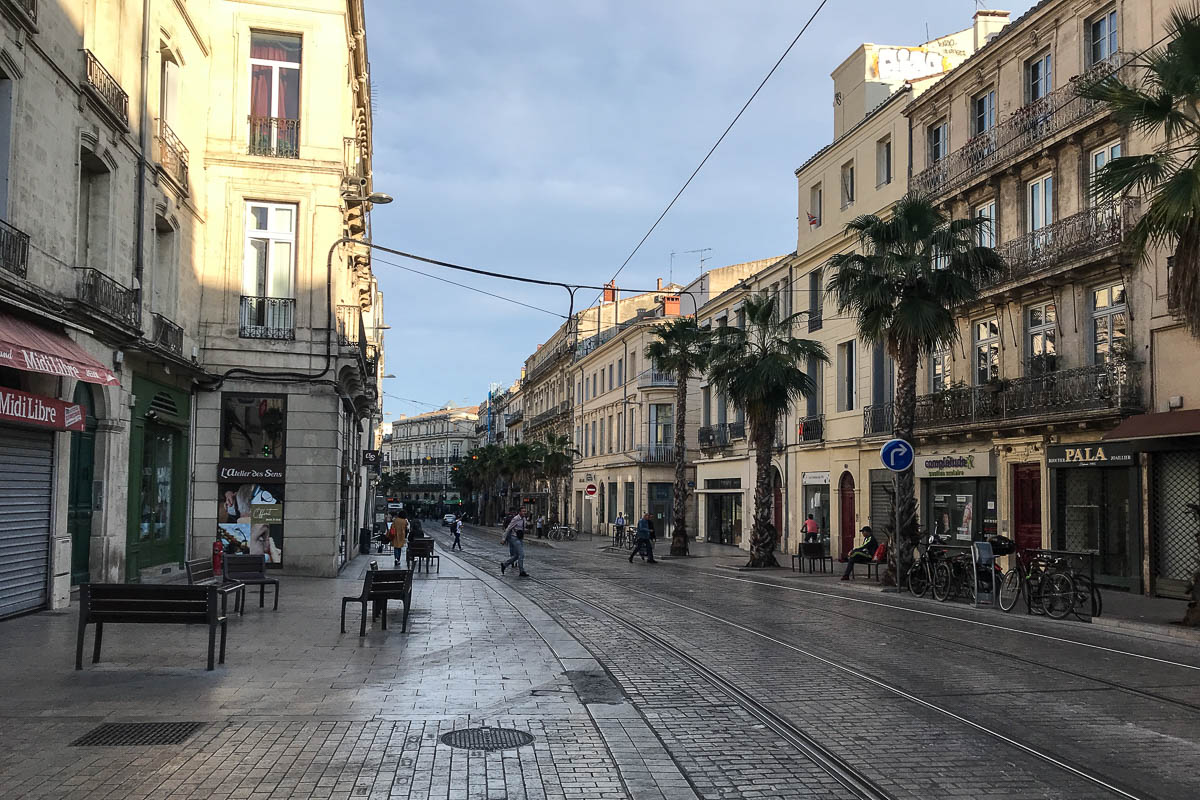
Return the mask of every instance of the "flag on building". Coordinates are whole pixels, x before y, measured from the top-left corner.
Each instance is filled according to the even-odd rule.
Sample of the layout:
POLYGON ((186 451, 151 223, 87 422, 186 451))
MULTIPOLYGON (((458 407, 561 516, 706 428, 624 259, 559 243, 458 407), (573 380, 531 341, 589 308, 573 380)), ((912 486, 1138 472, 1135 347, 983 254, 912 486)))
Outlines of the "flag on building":
POLYGON ((817 217, 810 212, 805 212, 807 213, 808 223, 810 227, 814 227, 818 225, 819 221, 817 217))

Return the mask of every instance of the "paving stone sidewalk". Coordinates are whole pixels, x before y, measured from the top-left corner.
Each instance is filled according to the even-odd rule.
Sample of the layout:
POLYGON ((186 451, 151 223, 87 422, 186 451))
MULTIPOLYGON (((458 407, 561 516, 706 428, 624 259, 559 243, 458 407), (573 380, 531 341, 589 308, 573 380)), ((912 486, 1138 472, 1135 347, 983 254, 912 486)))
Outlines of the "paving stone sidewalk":
MULTIPOLYGON (((284 576, 279 612, 251 603, 245 615, 230 623, 227 662, 211 673, 204 670, 207 630, 180 626, 110 625, 106 631, 101 663, 73 670, 77 609, 36 614, 0 622, 0 798, 417 798, 563 798, 681 799, 695 797, 669 760, 661 771, 662 786, 638 764, 630 764, 628 781, 617 767, 626 754, 609 718, 598 726, 576 687, 578 674, 598 669, 578 644, 547 619, 531 623, 495 590, 500 584, 443 555, 440 574, 417 576, 408 634, 401 634, 398 603, 387 632, 370 623, 366 637, 358 638, 355 606, 349 607, 348 634, 338 633, 341 596, 358 594, 367 557, 350 563, 339 580, 284 576), (104 722, 166 722, 198 720, 206 724, 180 746, 76 747, 70 743, 104 722), (478 726, 517 728, 534 736, 532 746, 492 753, 452 749, 439 740, 449 730, 478 726)), ((620 696, 589 707, 620 709, 620 696)))

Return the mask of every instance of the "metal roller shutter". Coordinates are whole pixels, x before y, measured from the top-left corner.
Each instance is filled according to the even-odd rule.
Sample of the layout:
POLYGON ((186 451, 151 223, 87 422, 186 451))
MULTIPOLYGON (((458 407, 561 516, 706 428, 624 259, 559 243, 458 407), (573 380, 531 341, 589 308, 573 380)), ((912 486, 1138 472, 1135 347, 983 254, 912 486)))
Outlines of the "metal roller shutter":
POLYGON ((0 618, 42 607, 46 604, 50 547, 53 453, 53 434, 0 427, 0 618))
POLYGON ((886 470, 870 470, 870 494, 869 523, 876 535, 880 538, 893 527, 892 495, 893 491, 891 473, 886 470))

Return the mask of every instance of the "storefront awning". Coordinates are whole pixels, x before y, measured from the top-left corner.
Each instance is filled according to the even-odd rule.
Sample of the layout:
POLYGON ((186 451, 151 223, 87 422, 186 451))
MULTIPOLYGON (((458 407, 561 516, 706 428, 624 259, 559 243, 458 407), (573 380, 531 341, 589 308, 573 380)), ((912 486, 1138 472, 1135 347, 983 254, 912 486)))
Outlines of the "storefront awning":
POLYGON ((1107 441, 1163 438, 1181 436, 1200 435, 1200 409, 1170 412, 1150 413, 1132 416, 1122 421, 1117 427, 1100 437, 1107 441))
POLYGON ((19 370, 74 378, 87 382, 103 385, 117 385, 119 381, 116 375, 89 355, 78 345, 62 334, 50 331, 35 324, 0 312, 0 365, 19 370))

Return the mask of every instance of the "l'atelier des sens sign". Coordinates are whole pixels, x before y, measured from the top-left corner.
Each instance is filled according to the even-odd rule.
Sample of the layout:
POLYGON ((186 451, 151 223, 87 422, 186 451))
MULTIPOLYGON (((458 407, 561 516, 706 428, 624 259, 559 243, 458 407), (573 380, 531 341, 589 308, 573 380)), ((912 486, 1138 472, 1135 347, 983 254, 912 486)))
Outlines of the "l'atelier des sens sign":
POLYGON ((84 431, 85 426, 83 410, 80 405, 40 396, 8 388, 0 387, 0 420, 56 430, 84 431))
POLYGON ((232 482, 285 483, 286 469, 285 464, 265 464, 252 460, 240 460, 222 459, 218 466, 218 479, 225 482, 232 482))

